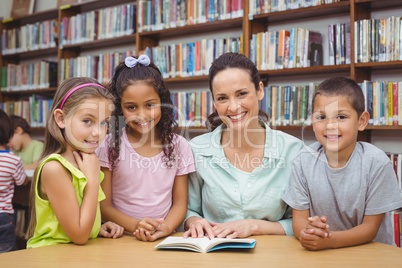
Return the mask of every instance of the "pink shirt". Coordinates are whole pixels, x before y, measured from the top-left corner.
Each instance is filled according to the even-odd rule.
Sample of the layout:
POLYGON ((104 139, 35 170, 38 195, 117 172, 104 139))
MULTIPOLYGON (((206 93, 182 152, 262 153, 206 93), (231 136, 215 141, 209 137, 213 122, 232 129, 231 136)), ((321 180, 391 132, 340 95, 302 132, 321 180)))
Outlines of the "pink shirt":
MULTIPOLYGON (((172 167, 168 168, 163 160, 164 152, 152 157, 144 157, 138 154, 131 146, 128 140, 125 128, 123 130, 120 147, 120 156, 121 158, 112 174, 112 205, 117 209, 127 215, 139 219, 143 219, 144 217, 157 218, 165 218, 170 210, 172 203, 172 193, 175 176, 188 174, 195 171, 194 159, 190 145, 182 136, 175 135, 173 142, 174 144, 174 153, 176 157, 172 167)), ((101 166, 110 168, 107 149, 109 145, 110 135, 108 135, 101 146, 97 150, 97 154, 99 158, 101 166)))
POLYGON ((12 199, 14 194, 15 185, 21 185, 24 183, 26 176, 22 163, 20 158, 14 154, 7 151, 0 151, 0 213, 6 213, 13 214, 14 212, 12 203, 12 199))

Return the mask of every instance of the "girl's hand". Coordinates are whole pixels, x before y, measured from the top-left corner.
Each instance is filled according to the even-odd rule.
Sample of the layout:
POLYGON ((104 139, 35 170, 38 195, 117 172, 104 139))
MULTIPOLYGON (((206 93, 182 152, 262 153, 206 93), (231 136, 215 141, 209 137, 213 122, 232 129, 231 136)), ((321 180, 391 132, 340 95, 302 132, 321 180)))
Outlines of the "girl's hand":
POLYGON ((108 238, 117 238, 123 235, 124 231, 124 228, 110 221, 106 222, 107 223, 102 224, 99 234, 101 236, 108 238))
POLYGON ((327 219, 325 215, 320 217, 316 216, 312 217, 309 217, 307 227, 305 228, 305 232, 313 235, 313 234, 323 238, 331 236, 331 232, 327 223, 327 219))
POLYGON ((207 235, 209 239, 213 239, 215 236, 214 232, 212 228, 214 225, 214 223, 210 223, 210 222, 203 218, 199 218, 199 219, 194 220, 189 224, 189 228, 183 235, 184 238, 192 237, 193 238, 201 238, 205 236, 203 235, 207 235))
POLYGON ((142 229, 143 230, 151 234, 153 234, 156 230, 159 225, 163 223, 164 219, 162 218, 158 219, 146 218, 148 217, 144 218, 137 224, 136 231, 134 232, 134 236, 136 232, 142 229))
POLYGON ((143 241, 147 241, 151 242, 156 240, 159 238, 164 237, 172 233, 172 231, 165 223, 161 223, 156 229, 154 233, 152 235, 150 232, 146 231, 143 229, 137 229, 134 233, 134 234, 138 240, 143 241))
POLYGON ((252 229, 251 224, 252 224, 249 220, 245 219, 244 220, 230 221, 231 222, 221 223, 217 223, 213 224, 213 228, 212 229, 214 233, 215 237, 222 238, 238 238, 236 237, 243 238, 252 235, 252 229))
POLYGON ((78 167, 88 180, 88 182, 94 182, 91 180, 96 180, 99 184, 100 165, 99 160, 96 154, 95 153, 91 154, 84 153, 75 151, 73 151, 73 154, 78 166, 78 167))

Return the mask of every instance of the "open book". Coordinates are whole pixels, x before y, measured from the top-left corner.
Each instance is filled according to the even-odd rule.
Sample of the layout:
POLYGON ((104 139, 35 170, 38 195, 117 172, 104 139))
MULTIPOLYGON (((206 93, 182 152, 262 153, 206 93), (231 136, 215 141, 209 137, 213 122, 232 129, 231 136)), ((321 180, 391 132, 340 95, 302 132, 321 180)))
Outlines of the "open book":
POLYGON ((205 253, 208 252, 220 249, 229 248, 254 248, 256 241, 255 239, 242 239, 236 238, 232 239, 224 238, 214 238, 210 240, 208 237, 198 238, 189 238, 177 237, 169 236, 157 245, 154 247, 160 249, 182 249, 205 253))

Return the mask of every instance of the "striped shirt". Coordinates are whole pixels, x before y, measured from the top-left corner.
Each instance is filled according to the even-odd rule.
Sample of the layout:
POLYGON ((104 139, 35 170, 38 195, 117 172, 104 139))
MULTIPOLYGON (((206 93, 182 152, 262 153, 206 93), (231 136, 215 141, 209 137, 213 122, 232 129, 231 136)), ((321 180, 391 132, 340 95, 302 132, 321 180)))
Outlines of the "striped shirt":
POLYGON ((14 212, 12 202, 12 197, 13 199, 15 185, 21 185, 24 183, 26 176, 22 163, 20 158, 14 154, 4 150, 0 150, 0 213, 6 213, 13 214, 14 212))

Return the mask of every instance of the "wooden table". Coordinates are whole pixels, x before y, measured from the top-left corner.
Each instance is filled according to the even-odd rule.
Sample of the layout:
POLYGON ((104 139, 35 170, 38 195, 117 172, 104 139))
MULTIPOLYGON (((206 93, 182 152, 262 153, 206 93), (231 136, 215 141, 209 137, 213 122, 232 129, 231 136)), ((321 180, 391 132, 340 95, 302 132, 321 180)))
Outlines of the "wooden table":
POLYGON ((307 267, 311 268, 320 267, 402 267, 402 249, 384 244, 374 242, 363 245, 347 248, 326 250, 314 252, 303 249, 297 239, 291 236, 253 236, 257 241, 255 248, 250 250, 244 249, 234 249, 217 251, 209 253, 199 253, 181 250, 158 250, 153 247, 162 240, 151 242, 142 242, 129 235, 116 239, 99 238, 91 240, 84 246, 79 246, 72 244, 63 244, 0 254, 0 267, 69 267, 76 268, 83 267, 87 268, 98 267, 200 267, 240 267, 244 268, 259 267, 307 267))

